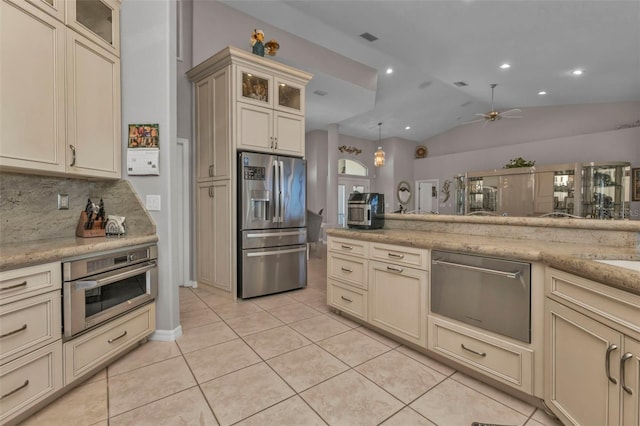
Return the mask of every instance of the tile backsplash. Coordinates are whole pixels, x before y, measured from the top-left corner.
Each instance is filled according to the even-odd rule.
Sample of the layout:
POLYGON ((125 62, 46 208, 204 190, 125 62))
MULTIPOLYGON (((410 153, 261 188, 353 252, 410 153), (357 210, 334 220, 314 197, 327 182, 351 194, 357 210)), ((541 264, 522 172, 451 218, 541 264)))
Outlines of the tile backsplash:
POLYGON ((40 176, 14 173, 0 173, 0 245, 39 240, 74 237, 77 223, 81 213, 84 209, 89 198, 97 204, 102 197, 107 215, 112 214, 126 217, 127 235, 146 235, 155 233, 155 224, 143 205, 129 181, 124 180, 106 181, 94 181, 79 179, 40 176), (67 194, 69 198, 69 210, 58 210, 58 194, 67 194))

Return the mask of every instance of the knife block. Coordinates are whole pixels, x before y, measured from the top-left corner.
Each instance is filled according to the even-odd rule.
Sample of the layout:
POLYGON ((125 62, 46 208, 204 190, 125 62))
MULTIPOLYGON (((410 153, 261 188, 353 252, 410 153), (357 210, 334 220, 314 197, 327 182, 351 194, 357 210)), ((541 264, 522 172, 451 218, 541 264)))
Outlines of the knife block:
POLYGON ((90 229, 85 229, 88 222, 88 217, 86 212, 82 210, 76 229, 76 236, 85 238, 96 237, 106 237, 106 231, 103 227, 103 220, 97 218, 93 223, 90 229))

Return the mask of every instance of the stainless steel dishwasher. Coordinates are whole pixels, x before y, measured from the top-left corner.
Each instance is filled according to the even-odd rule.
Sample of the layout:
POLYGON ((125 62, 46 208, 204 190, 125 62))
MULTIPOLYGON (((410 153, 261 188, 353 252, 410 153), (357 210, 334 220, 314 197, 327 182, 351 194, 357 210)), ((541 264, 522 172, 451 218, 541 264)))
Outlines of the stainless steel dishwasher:
POLYGON ((502 259, 433 250, 432 255, 431 284, 431 312, 528 343, 531 343, 531 264, 502 259))

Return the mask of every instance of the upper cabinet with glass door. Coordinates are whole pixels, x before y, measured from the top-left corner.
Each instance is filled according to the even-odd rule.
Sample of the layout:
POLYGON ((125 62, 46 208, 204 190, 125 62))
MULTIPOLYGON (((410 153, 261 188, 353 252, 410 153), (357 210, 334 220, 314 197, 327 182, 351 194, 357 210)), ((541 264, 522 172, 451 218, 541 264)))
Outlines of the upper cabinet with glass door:
POLYGON ((295 84, 291 82, 276 76, 275 79, 276 91, 276 98, 274 104, 274 109, 280 110, 282 111, 300 115, 304 115, 305 95, 305 91, 303 86, 295 84))
POLYGON ((28 0, 28 1, 55 18, 64 23, 65 13, 65 0, 28 0))
MULTIPOLYGON (((120 11, 120 0, 66 0, 66 24, 78 32, 106 49, 117 56, 120 57, 120 11)), ((56 1, 54 0, 38 0, 41 1, 56 1)))
POLYGON ((299 115, 304 115, 305 95, 304 85, 295 83, 274 73, 263 72, 243 67, 238 67, 238 79, 240 82, 237 98, 239 101, 299 115))

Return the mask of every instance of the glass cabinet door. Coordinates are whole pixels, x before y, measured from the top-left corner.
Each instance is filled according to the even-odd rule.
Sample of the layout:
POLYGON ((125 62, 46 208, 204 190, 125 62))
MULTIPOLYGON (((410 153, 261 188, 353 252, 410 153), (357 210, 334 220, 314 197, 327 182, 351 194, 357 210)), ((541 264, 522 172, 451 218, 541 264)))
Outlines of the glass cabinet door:
POLYGON ((478 177, 468 178, 467 182, 468 198, 468 213, 481 212, 496 212, 497 208, 497 194, 499 178, 496 175, 491 177, 478 177))
POLYGON ((247 71, 241 71, 242 81, 242 86, 241 95, 244 100, 249 100, 254 102, 263 103, 266 105, 270 105, 270 90, 271 88, 270 79, 262 77, 247 71))
POLYGON ((117 2, 113 0, 69 0, 67 4, 67 16, 68 20, 67 24, 79 32, 102 46, 115 53, 119 56, 119 6, 117 2))
POLYGON ((293 84, 282 79, 276 77, 277 91, 277 99, 275 108, 283 111, 298 114, 304 114, 304 105, 305 101, 304 96, 304 88, 298 85, 293 84))
POLYGON ((582 188, 582 196, 583 216, 597 219, 622 219, 629 216, 625 198, 626 190, 626 181, 630 167, 630 163, 618 163, 616 164, 602 164, 604 165, 593 164, 583 167, 582 172, 583 187, 582 188))
POLYGON ((554 172, 553 180, 554 212, 564 213, 571 215, 576 215, 577 211, 575 203, 574 192, 574 170, 570 170, 566 171, 558 171, 554 172))

